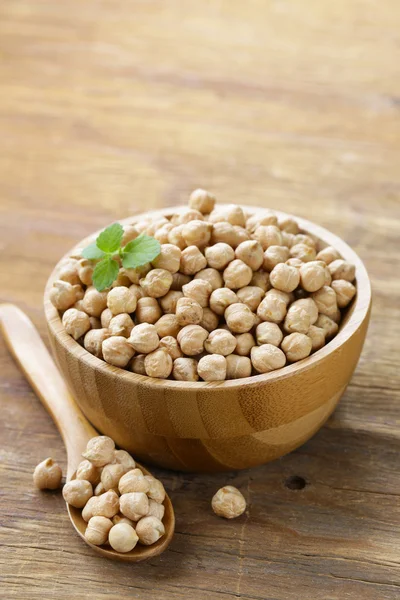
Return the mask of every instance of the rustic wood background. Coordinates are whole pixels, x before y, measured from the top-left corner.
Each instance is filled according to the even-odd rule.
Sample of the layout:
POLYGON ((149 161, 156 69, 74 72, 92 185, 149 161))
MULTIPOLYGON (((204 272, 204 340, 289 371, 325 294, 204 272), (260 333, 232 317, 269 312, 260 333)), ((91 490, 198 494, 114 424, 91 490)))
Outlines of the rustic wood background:
POLYGON ((173 499, 177 517, 177 534, 168 552, 149 563, 131 566, 97 559, 72 530, 60 494, 35 492, 30 478, 35 464, 50 454, 65 465, 65 452, 55 428, 0 341, 0 393, 2 417, 0 427, 0 597, 8 599, 69 599, 230 600, 394 600, 399 598, 400 498, 399 448, 400 386, 399 356, 400 102, 400 9, 398 0, 337 0, 331 3, 318 0, 226 0, 198 2, 194 0, 2 0, 0 7, 0 282, 0 300, 14 302, 28 313, 46 339, 42 306, 43 287, 54 262, 79 239, 111 221, 136 211, 184 202, 193 187, 209 187, 220 200, 265 205, 310 218, 342 236, 364 258, 374 286, 374 307, 369 334, 359 366, 337 412, 308 444, 279 461, 251 471, 212 476, 196 476, 160 472, 173 499), (246 515, 233 523, 217 519, 209 509, 212 493, 226 482, 240 487, 250 503, 246 515))

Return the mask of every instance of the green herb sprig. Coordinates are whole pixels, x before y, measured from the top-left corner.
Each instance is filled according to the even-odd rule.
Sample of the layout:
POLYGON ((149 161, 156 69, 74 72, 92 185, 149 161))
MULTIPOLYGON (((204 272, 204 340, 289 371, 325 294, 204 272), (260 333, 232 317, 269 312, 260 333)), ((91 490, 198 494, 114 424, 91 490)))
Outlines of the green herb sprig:
POLYGON ((93 274, 93 284, 98 291, 103 291, 111 286, 118 276, 120 265, 118 258, 120 258, 124 268, 128 269, 140 267, 152 261, 159 255, 161 250, 160 243, 152 237, 143 234, 131 241, 122 248, 121 243, 124 232, 123 227, 118 223, 114 223, 101 232, 94 243, 91 244, 83 250, 82 256, 89 260, 97 261, 93 274))

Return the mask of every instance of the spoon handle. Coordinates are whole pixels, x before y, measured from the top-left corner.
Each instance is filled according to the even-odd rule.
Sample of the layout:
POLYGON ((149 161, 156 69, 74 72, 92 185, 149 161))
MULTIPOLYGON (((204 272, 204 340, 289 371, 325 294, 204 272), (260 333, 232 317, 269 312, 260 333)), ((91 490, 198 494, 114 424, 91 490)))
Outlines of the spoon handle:
POLYGON ((53 360, 34 325, 24 312, 12 304, 0 304, 0 330, 11 353, 39 398, 52 417, 60 432, 67 450, 68 460, 67 480, 71 477, 82 459, 81 455, 85 448, 88 440, 99 433, 91 426, 71 395, 53 360))

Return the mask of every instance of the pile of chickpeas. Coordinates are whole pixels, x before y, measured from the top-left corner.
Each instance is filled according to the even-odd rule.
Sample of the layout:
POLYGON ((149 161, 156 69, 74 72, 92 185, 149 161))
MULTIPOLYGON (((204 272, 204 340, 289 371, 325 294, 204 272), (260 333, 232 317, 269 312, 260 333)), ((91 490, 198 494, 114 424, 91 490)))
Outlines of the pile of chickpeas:
MULTIPOLYGON (((98 436, 90 440, 83 456, 86 459, 79 464, 75 478, 63 486, 63 497, 68 504, 82 510, 82 517, 87 523, 85 537, 88 542, 97 546, 108 544, 117 552, 124 553, 131 551, 137 544, 151 545, 157 542, 165 533, 163 522, 165 508, 163 503, 166 495, 163 484, 152 476, 146 475, 137 467, 134 460, 129 453, 123 450, 115 450, 115 445, 112 439, 106 436, 98 436)), ((39 473, 47 472, 41 462, 39 473)))
POLYGON ((124 228, 123 245, 143 233, 153 236, 161 243, 161 253, 153 262, 137 269, 121 269, 111 289, 99 293, 92 284, 93 262, 82 258, 79 251, 63 262, 50 294, 51 301, 60 312, 65 330, 92 354, 114 366, 152 377, 182 381, 218 381, 242 378, 275 370, 305 358, 325 345, 338 331, 342 309, 348 306, 355 295, 355 266, 342 258, 334 247, 321 247, 319 240, 301 231, 293 217, 279 218, 269 210, 252 215, 237 205, 216 205, 214 196, 200 188, 191 194, 188 208, 168 218, 142 220, 124 228))

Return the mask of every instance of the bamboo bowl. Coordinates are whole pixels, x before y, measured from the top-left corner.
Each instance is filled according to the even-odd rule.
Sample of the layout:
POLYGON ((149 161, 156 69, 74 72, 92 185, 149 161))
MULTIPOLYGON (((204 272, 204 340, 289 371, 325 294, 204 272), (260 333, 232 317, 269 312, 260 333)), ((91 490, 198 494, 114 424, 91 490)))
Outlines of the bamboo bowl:
MULTIPOLYGON (((223 382, 186 382, 156 379, 139 375, 111 366, 90 354, 65 332, 59 314, 49 300, 49 289, 57 277, 58 265, 52 273, 46 287, 44 305, 51 345, 61 371, 84 414, 98 430, 114 439, 119 446, 130 451, 137 459, 146 463, 181 471, 210 472, 247 468, 265 463, 286 454, 302 444, 317 432, 333 411, 348 384, 359 359, 367 331, 371 304, 371 287, 366 269, 357 254, 342 240, 328 231, 308 221, 295 217, 301 229, 319 238, 321 246, 332 245, 349 261, 356 265, 357 295, 343 317, 338 334, 324 347, 306 359, 273 372, 242 379, 223 382)), ((146 213, 146 217, 158 218, 183 209, 179 207, 146 213)), ((143 213, 120 223, 132 223, 143 218, 143 213)), ((95 234, 79 243, 80 248, 94 240, 95 234)), ((245 206, 246 210, 256 213, 263 209, 245 206)))

